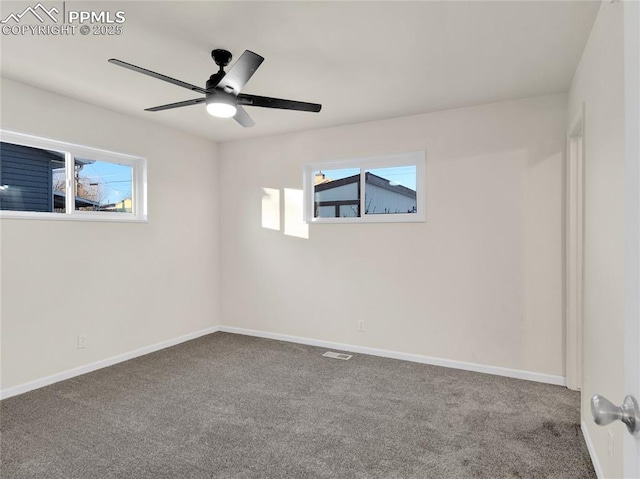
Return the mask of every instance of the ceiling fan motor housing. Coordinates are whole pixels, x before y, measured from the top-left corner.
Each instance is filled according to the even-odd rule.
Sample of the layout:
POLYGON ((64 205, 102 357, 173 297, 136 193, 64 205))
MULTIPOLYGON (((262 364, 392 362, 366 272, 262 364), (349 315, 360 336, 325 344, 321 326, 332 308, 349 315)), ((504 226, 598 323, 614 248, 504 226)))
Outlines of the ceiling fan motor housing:
POLYGON ((222 103, 231 104, 235 105, 237 102, 237 98, 234 94, 226 92, 226 91, 218 89, 214 89, 206 94, 206 103, 222 103))
POLYGON ((206 90, 209 91, 213 91, 215 88, 224 77, 225 76, 225 72, 224 71, 220 71, 210 76, 206 83, 206 90))

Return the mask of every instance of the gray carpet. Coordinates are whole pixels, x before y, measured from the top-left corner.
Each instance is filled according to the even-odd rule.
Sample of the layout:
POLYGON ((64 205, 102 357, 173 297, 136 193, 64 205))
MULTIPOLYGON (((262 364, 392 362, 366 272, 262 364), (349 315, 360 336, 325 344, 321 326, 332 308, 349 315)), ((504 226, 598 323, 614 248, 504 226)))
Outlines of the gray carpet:
POLYGON ((356 354, 349 362, 321 357, 324 349, 223 333, 217 333, 0 402, 1 478, 130 478, 384 478, 595 478, 579 425, 579 394, 561 387, 356 354))

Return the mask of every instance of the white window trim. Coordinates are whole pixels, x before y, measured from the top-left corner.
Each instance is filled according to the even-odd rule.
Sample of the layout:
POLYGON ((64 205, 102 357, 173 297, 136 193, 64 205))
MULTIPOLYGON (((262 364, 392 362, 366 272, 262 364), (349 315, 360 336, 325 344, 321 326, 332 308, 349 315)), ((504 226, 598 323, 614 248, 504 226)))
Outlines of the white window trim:
POLYGON ((45 138, 9 130, 0 130, 0 141, 9 143, 43 149, 58 151, 65 154, 65 170, 67 177, 67 184, 73 181, 74 159, 77 157, 132 166, 132 213, 91 212, 87 211, 75 211, 74 195, 66 195, 65 213, 17 211, 6 211, 0 210, 0 219, 32 219, 43 220, 129 222, 147 222, 147 162, 146 158, 45 138))
POLYGON ((377 156, 319 162, 311 163, 304 165, 303 181, 304 203, 304 221, 311 224, 348 223, 389 223, 426 222, 426 164, 424 151, 411 152, 377 156), (403 166, 416 166, 416 204, 417 212, 405 214, 364 214, 359 217, 342 217, 338 218, 314 217, 314 171, 353 168, 359 168, 361 177, 360 185, 361 191, 360 197, 364 198, 365 181, 364 180, 365 170, 377 168, 398 167, 403 166))

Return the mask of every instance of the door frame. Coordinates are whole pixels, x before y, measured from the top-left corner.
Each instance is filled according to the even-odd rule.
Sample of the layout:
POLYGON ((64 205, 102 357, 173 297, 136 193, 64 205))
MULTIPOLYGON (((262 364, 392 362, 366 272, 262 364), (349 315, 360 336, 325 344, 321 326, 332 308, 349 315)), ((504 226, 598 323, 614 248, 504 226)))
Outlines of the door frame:
MULTIPOLYGON (((625 67, 624 80, 625 115, 626 197, 626 284, 625 353, 624 357, 625 381, 625 393, 640 399, 640 2, 624 2, 624 63, 625 67)), ((632 436, 625 431, 623 443, 623 457, 624 477, 640 477, 640 435, 632 436)))
POLYGON ((583 271, 584 263, 583 254, 584 232, 584 176, 585 128, 584 116, 585 108, 584 104, 572 122, 567 137, 567 157, 565 175, 566 180, 565 189, 565 236, 566 240, 565 251, 565 334, 566 342, 565 371, 567 387, 574 390, 580 390, 582 386, 582 338, 583 316, 583 271))

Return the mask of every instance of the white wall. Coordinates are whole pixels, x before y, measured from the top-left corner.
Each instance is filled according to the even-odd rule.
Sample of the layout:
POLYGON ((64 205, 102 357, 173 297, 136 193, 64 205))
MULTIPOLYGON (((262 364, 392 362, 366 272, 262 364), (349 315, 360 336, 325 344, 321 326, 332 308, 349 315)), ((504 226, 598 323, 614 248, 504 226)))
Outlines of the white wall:
POLYGON ((620 422, 602 429, 593 423, 589 407, 590 398, 597 392, 620 404, 624 395, 625 258, 625 180, 623 2, 603 2, 570 89, 568 122, 572 121, 585 103, 585 178, 584 265, 582 417, 594 446, 597 458, 606 478, 623 477, 621 447, 625 427, 620 422), (614 433, 614 458, 609 457, 607 443, 609 430, 614 433))
POLYGON ((218 324, 218 211, 217 146, 212 142, 7 80, 2 80, 1 124, 3 128, 100 148, 148 157, 149 222, 142 224, 0 219, 2 370, 2 390, 53 374, 207 328, 218 324), (88 348, 81 350, 76 349, 76 338, 79 333, 88 334, 88 348))
POLYGON ((221 201, 234 206, 220 211, 221 278, 221 323, 227 325, 561 376, 564 376, 562 300, 562 177, 565 142, 566 96, 560 94, 348 126, 226 143, 219 146, 221 201), (427 162, 427 223, 383 224, 301 225, 302 167, 305 163, 425 149, 427 162), (274 214, 274 191, 280 190, 281 220, 262 217, 261 205, 266 197, 264 215, 274 214), (357 319, 366 319, 366 333, 357 332, 357 319))

